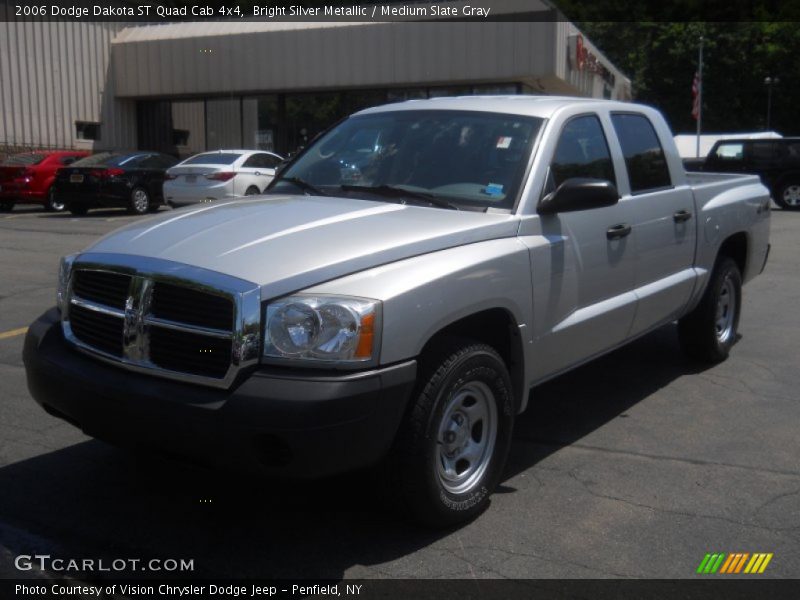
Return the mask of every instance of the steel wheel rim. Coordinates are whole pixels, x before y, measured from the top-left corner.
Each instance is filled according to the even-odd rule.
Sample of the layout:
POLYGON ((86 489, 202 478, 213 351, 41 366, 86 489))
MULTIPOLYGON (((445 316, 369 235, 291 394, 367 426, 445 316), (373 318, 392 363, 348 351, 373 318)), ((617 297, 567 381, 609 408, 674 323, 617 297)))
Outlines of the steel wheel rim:
POLYGON ((715 327, 717 339, 721 343, 727 343, 733 335, 737 300, 735 287, 730 275, 727 275, 723 281, 718 297, 715 318, 715 327))
POLYGON ((65 203, 56 201, 55 196, 54 190, 51 189, 48 194, 49 198, 49 202, 51 209, 58 212, 64 210, 65 206, 65 203))
POLYGON ((792 206, 800 206, 800 185, 790 185, 785 188, 783 192, 783 199, 786 204, 792 206))
POLYGON ((480 484, 493 456, 497 434, 498 419, 495 396, 486 384, 473 380, 463 385, 452 394, 444 410, 437 433, 436 471, 440 484, 451 494, 463 494, 471 491, 480 484))
POLYGON ((147 194, 144 190, 139 189, 134 192, 133 197, 134 208, 139 212, 143 212, 147 210, 149 202, 147 194))

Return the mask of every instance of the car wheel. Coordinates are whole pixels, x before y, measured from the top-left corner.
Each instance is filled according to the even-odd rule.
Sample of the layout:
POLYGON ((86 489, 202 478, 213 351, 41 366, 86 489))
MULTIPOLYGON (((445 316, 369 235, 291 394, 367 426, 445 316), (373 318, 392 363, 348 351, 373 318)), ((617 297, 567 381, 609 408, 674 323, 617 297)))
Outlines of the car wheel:
POLYGON ((737 332, 741 309, 741 289, 742 283, 741 274, 736 263, 728 257, 721 257, 717 262, 706 290, 698 306, 689 314, 679 321, 679 337, 683 350, 690 358, 707 363, 717 363, 726 359, 737 338, 737 332))
POLYGON ((13 210, 14 202, 4 201, 0 203, 0 212, 10 212, 13 210))
POLYGON ((260 190, 255 186, 252 186, 248 187, 245 193, 245 196, 251 196, 260 194, 260 190))
POLYGON ((150 199, 149 195, 145 189, 140 187, 136 187, 131 192, 130 200, 128 210, 129 213, 139 215, 146 214, 150 208, 150 199))
POLYGON ((46 200, 45 209, 50 212, 60 212, 64 211, 65 207, 65 203, 57 199, 55 190, 54 186, 51 186, 48 191, 46 200))
POLYGON ((790 210, 800 210, 800 183, 796 182, 789 182, 789 183, 782 185, 780 190, 775 199, 777 204, 782 208, 790 210))
POLYGON ((69 206, 68 209, 70 213, 76 216, 83 216, 87 214, 88 210, 87 206, 76 205, 74 206, 69 206))
POLYGON ((445 527, 464 522, 478 515, 488 506, 490 495, 500 481, 510 445, 514 418, 512 386, 506 366, 497 352, 490 345, 464 340, 451 340, 421 358, 419 385, 384 468, 389 480, 388 492, 393 503, 414 520, 428 526, 445 527))

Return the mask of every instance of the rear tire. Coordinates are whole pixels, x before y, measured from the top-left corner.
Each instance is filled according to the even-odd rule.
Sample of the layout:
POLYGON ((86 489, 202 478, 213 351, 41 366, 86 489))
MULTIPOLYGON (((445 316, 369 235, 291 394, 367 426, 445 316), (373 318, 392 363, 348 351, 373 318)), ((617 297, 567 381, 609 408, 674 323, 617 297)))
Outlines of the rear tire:
POLYGON ((251 196, 260 194, 260 190, 255 186, 252 186, 248 187, 245 193, 245 196, 251 196))
POLYGON ((68 209, 70 213, 76 216, 83 216, 87 214, 88 210, 87 206, 83 206, 77 205, 79 206, 69 206, 68 209))
POLYGON ((58 201, 56 195, 54 186, 51 186, 48 191, 47 196, 45 207, 46 211, 51 212, 61 212, 65 210, 65 203, 62 201, 58 201))
POLYGON ((717 363, 725 360, 737 338, 737 332, 741 309, 742 287, 741 275, 737 265, 730 257, 720 257, 711 275, 711 279, 699 304, 692 312, 680 320, 678 326, 679 339, 684 352, 692 359, 705 363, 717 363))
POLYGON ((782 208, 788 210, 800 210, 800 182, 795 181, 791 181, 781 185, 775 197, 775 202, 782 208))
POLYGON ((400 510, 419 523, 436 528, 447 527, 467 521, 477 516, 488 506, 490 496, 500 481, 510 446, 514 417, 514 405, 511 381, 506 367, 498 353, 490 346, 472 341, 451 339, 431 351, 421 360, 418 385, 411 405, 384 466, 390 499, 400 510))
POLYGON ((142 215, 147 213, 150 209, 151 203, 150 196, 144 188, 140 187, 135 187, 131 192, 128 210, 129 214, 142 215))
POLYGON ((10 212, 13 210, 14 204, 13 202, 9 201, 4 201, 0 202, 0 212, 10 212))

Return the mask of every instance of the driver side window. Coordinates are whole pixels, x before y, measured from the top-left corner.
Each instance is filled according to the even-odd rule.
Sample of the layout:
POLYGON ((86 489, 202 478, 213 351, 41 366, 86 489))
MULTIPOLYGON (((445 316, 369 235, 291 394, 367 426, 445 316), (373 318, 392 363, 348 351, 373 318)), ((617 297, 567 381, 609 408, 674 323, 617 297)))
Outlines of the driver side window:
POLYGON ((570 178, 590 178, 606 180, 616 184, 615 174, 609 149, 600 121, 596 115, 586 115, 571 119, 563 128, 550 168, 553 190, 570 178))

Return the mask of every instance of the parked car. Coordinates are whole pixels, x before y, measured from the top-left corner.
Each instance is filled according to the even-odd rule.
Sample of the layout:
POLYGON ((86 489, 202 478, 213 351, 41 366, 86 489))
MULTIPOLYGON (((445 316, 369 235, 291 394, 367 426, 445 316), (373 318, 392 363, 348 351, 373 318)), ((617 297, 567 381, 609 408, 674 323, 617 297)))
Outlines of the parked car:
POLYGON ((56 201, 53 188, 56 172, 61 168, 89 155, 88 151, 42 151, 17 154, 9 157, 0 163, 0 211, 10 211, 16 203, 27 203, 42 204, 48 211, 60 211, 64 209, 63 203, 56 201))
POLYGON ((174 157, 154 152, 102 152, 77 161, 68 167, 59 170, 55 182, 55 196, 57 201, 65 204, 66 208, 75 215, 84 215, 91 208, 126 207, 131 214, 143 214, 156 211, 163 202, 162 186, 164 181, 166 170, 177 162, 174 157))
POLYGON ((772 139, 728 139, 716 142, 702 163, 684 161, 687 169, 691 170, 727 173, 752 173, 760 176, 762 181, 770 190, 774 201, 783 208, 791 210, 800 210, 800 137, 772 139))
POLYGON ((220 150, 195 155, 169 169, 164 186, 164 196, 169 204, 176 207, 205 202, 238 198, 262 193, 275 175, 277 166, 284 160, 281 156, 270 152, 245 150, 220 150))
POLYGON ((23 357, 31 394, 46 410, 93 435, 123 445, 153 447, 208 463, 233 465, 279 476, 317 477, 382 463, 378 478, 405 512, 436 527, 462 522, 479 514, 502 477, 516 415, 526 409, 531 388, 676 319, 681 343, 689 355, 706 363, 725 360, 737 340, 743 285, 763 271, 769 248, 769 193, 756 176, 686 174, 667 125, 657 110, 631 103, 571 98, 514 96, 431 99, 371 108, 344 120, 314 142, 281 171, 263 199, 206 206, 128 226, 61 261, 57 305, 30 326, 23 357), (366 131, 375 131, 371 154, 343 169, 341 158, 361 149, 366 131))

